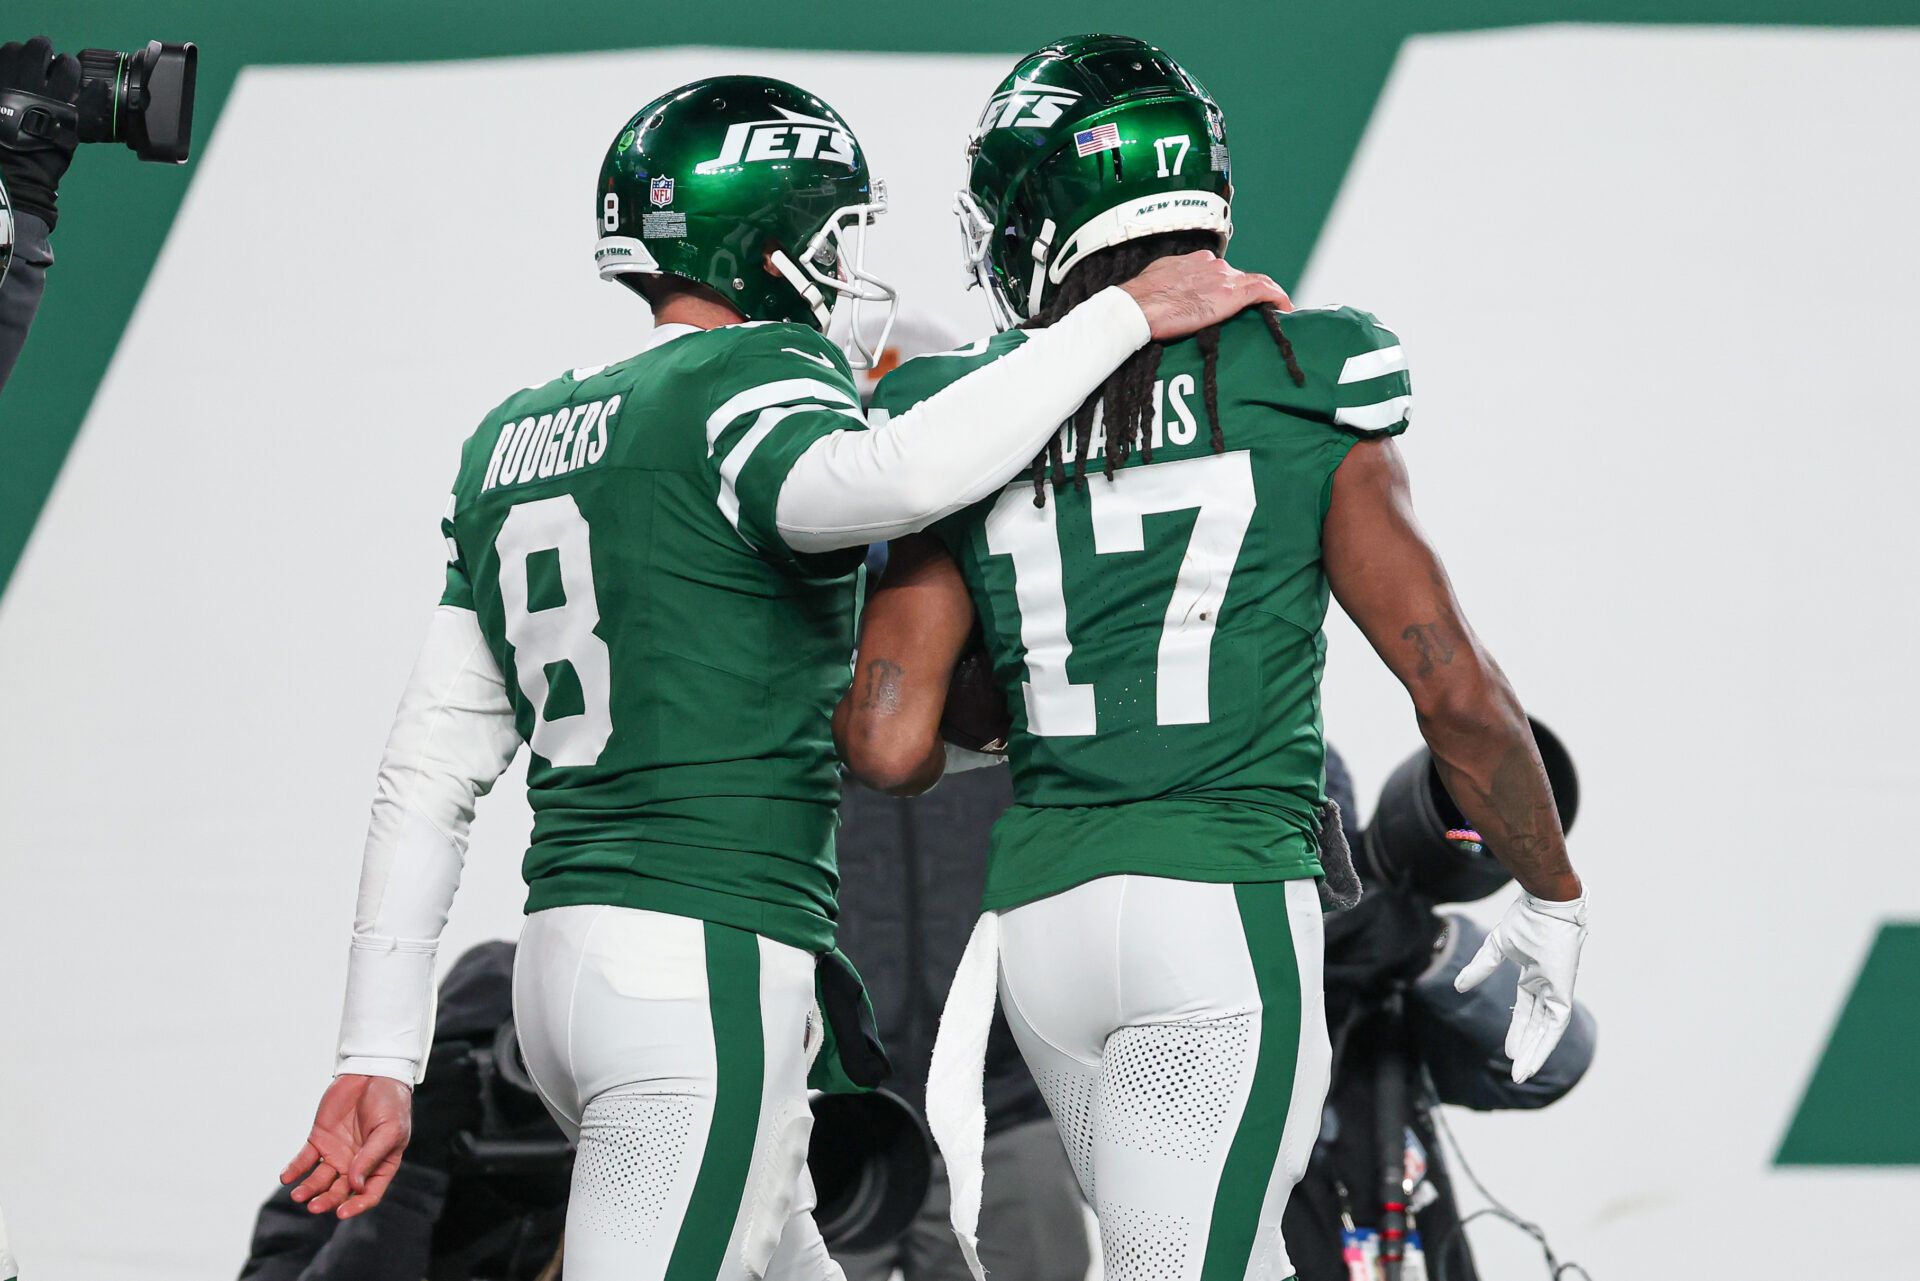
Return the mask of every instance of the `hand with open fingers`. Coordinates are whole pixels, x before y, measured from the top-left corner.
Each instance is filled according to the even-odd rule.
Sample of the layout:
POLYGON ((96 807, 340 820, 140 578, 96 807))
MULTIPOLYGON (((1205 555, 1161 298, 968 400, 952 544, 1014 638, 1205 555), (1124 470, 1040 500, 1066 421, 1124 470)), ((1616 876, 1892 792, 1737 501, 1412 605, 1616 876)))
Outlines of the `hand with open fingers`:
POLYGON ((1265 274, 1240 272, 1213 253, 1203 250, 1159 258, 1122 286, 1136 301, 1149 322, 1152 340, 1163 342, 1185 337, 1222 322, 1248 307, 1269 303, 1283 311, 1293 310, 1286 292, 1265 274))
POLYGON ((1586 930, 1587 896, 1561 902, 1542 899, 1522 892, 1455 980, 1455 988, 1463 993, 1480 984, 1509 958, 1519 966, 1520 974, 1513 1016, 1504 1047, 1512 1063, 1512 1081, 1522 1084, 1538 1071, 1563 1036, 1572 1017, 1574 986, 1586 930))
POLYGON ((279 1176, 283 1185, 296 1184, 291 1198, 316 1214, 333 1212, 344 1221, 377 1206, 394 1178, 411 1135, 413 1090, 407 1083, 381 1076, 343 1075, 335 1079, 324 1094, 305 1145, 279 1176))

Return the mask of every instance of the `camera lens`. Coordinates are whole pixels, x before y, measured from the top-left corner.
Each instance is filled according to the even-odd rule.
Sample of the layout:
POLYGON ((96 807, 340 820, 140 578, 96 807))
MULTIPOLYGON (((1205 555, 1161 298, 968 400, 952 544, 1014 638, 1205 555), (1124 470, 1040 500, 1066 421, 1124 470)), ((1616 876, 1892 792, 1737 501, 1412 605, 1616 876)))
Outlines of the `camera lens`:
POLYGON ((110 50, 87 49, 78 54, 82 75, 77 105, 80 141, 84 143, 120 141, 127 56, 110 50))
POLYGON ((143 160, 180 163, 189 158, 198 48, 192 44, 166 44, 153 40, 143 50, 130 54, 90 48, 79 53, 82 75, 77 104, 81 142, 123 142, 143 160))

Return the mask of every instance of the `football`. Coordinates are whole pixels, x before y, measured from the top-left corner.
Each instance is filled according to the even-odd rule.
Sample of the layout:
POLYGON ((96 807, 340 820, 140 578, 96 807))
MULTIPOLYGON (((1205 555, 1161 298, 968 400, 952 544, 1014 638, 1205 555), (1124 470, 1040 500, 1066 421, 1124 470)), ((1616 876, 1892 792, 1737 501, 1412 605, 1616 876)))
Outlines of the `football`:
POLYGON ((975 640, 957 661, 950 682, 940 726, 941 737, 949 744, 975 751, 1004 754, 1012 721, 1004 695, 995 680, 990 661, 984 647, 975 640))

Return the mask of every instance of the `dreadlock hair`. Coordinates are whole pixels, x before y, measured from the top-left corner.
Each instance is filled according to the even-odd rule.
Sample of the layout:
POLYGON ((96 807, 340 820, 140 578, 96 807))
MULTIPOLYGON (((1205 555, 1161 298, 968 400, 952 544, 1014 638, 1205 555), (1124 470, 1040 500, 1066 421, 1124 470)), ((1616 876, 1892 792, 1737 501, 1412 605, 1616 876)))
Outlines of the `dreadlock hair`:
MULTIPOLYGON (((1070 420, 1076 444, 1073 474, 1067 472, 1060 433, 1056 433, 1031 465, 1035 507, 1044 506, 1049 472, 1056 490, 1070 483, 1083 490, 1096 415, 1104 427, 1104 473, 1109 479, 1137 448, 1145 462, 1151 462, 1156 377, 1165 346, 1156 340, 1137 350, 1082 403, 1070 420)), ((1019 326, 1024 329, 1048 326, 1103 289, 1127 281, 1159 258, 1202 250, 1219 252, 1221 239, 1213 232, 1188 231, 1165 233, 1128 241, 1097 251, 1075 266, 1040 313, 1019 326)), ((1218 408, 1217 368, 1221 326, 1216 323, 1194 336, 1203 360, 1203 392, 1213 452, 1224 452, 1225 444, 1218 408)), ((1306 382, 1274 304, 1261 304, 1257 307, 1296 386, 1306 382)))

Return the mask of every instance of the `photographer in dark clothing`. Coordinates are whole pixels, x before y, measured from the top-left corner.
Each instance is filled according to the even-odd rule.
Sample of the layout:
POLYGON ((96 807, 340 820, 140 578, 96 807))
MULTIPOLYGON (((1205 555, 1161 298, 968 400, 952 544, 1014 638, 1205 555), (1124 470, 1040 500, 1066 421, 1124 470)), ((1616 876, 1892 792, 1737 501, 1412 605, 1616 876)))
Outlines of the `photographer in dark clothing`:
MULTIPOLYGON (((922 1111, 939 1013, 975 920, 984 885, 989 831, 1013 798, 1006 769, 985 768, 946 776, 935 789, 915 799, 891 797, 849 780, 844 791, 837 842, 841 875, 839 939, 863 967, 881 1035, 896 1070, 888 1085, 922 1111)), ((985 1077, 987 1198, 982 1210, 982 1258, 990 1274, 1025 1281, 1082 1281, 1091 1262, 1079 1189, 1047 1108, 1003 1020, 996 1015, 989 1042, 985 1077)), ((907 1281, 971 1281, 948 1221, 948 1194, 944 1168, 936 1161, 933 1188, 911 1229, 890 1247, 834 1255, 850 1281, 884 1281, 897 1266, 907 1281)))
POLYGON ((515 944, 501 941, 481 944, 460 956, 441 985, 433 1044, 424 1080, 415 1089, 413 1135, 406 1160, 378 1211, 346 1220, 313 1214, 291 1201, 289 1188, 278 1188, 261 1208, 241 1281, 421 1281, 421 1277, 526 1281, 544 1273, 560 1246, 571 1157, 549 1162, 550 1169, 497 1179, 469 1159, 462 1135, 547 1142, 563 1155, 566 1141, 531 1090, 500 1081, 519 1069, 511 1054, 511 986, 515 944))
POLYGON ((38 37, 23 44, 16 42, 0 46, 0 92, 11 95, 2 112, 22 112, 22 121, 0 121, 0 138, 13 136, 11 144, 0 140, 0 390, 11 374, 44 292, 46 274, 53 260, 49 238, 58 220, 57 189, 78 144, 73 104, 81 82, 80 63, 72 56, 55 54, 48 38, 38 37), (30 98, 41 108, 26 122, 22 106, 30 98))
MULTIPOLYGON (((1573 1087, 1592 1063, 1596 1022, 1577 1001, 1566 1035, 1535 1076, 1516 1086, 1504 1048, 1517 986, 1517 969, 1509 962, 1484 983, 1465 994, 1455 990, 1454 979, 1486 938, 1484 929, 1463 915, 1435 910, 1442 875, 1423 865, 1416 875, 1402 872, 1408 857, 1397 848, 1415 822, 1405 809, 1426 766, 1418 753, 1391 780, 1366 834, 1355 830, 1353 785, 1342 761, 1329 749, 1326 793, 1339 803, 1348 844, 1360 854, 1366 893, 1357 907, 1327 917, 1325 980, 1328 1024, 1334 1049, 1332 1078, 1316 1148, 1284 1215, 1283 1230, 1300 1281, 1347 1281, 1352 1274, 1343 1254, 1342 1223, 1376 1234, 1383 1225, 1382 1172, 1392 1137, 1380 1133, 1384 1063, 1405 1062, 1404 1197, 1431 1281, 1478 1281, 1433 1117, 1440 1103, 1482 1110, 1531 1109, 1549 1105, 1573 1087)), ((1456 838, 1468 873, 1452 882, 1461 899, 1489 892, 1498 882, 1478 879, 1466 833, 1442 819, 1431 835, 1436 857, 1445 858, 1444 838, 1456 838)), ((1536 723, 1536 735, 1553 774, 1565 751, 1536 723)), ((1569 827, 1573 811, 1556 777, 1555 792, 1569 827)))

